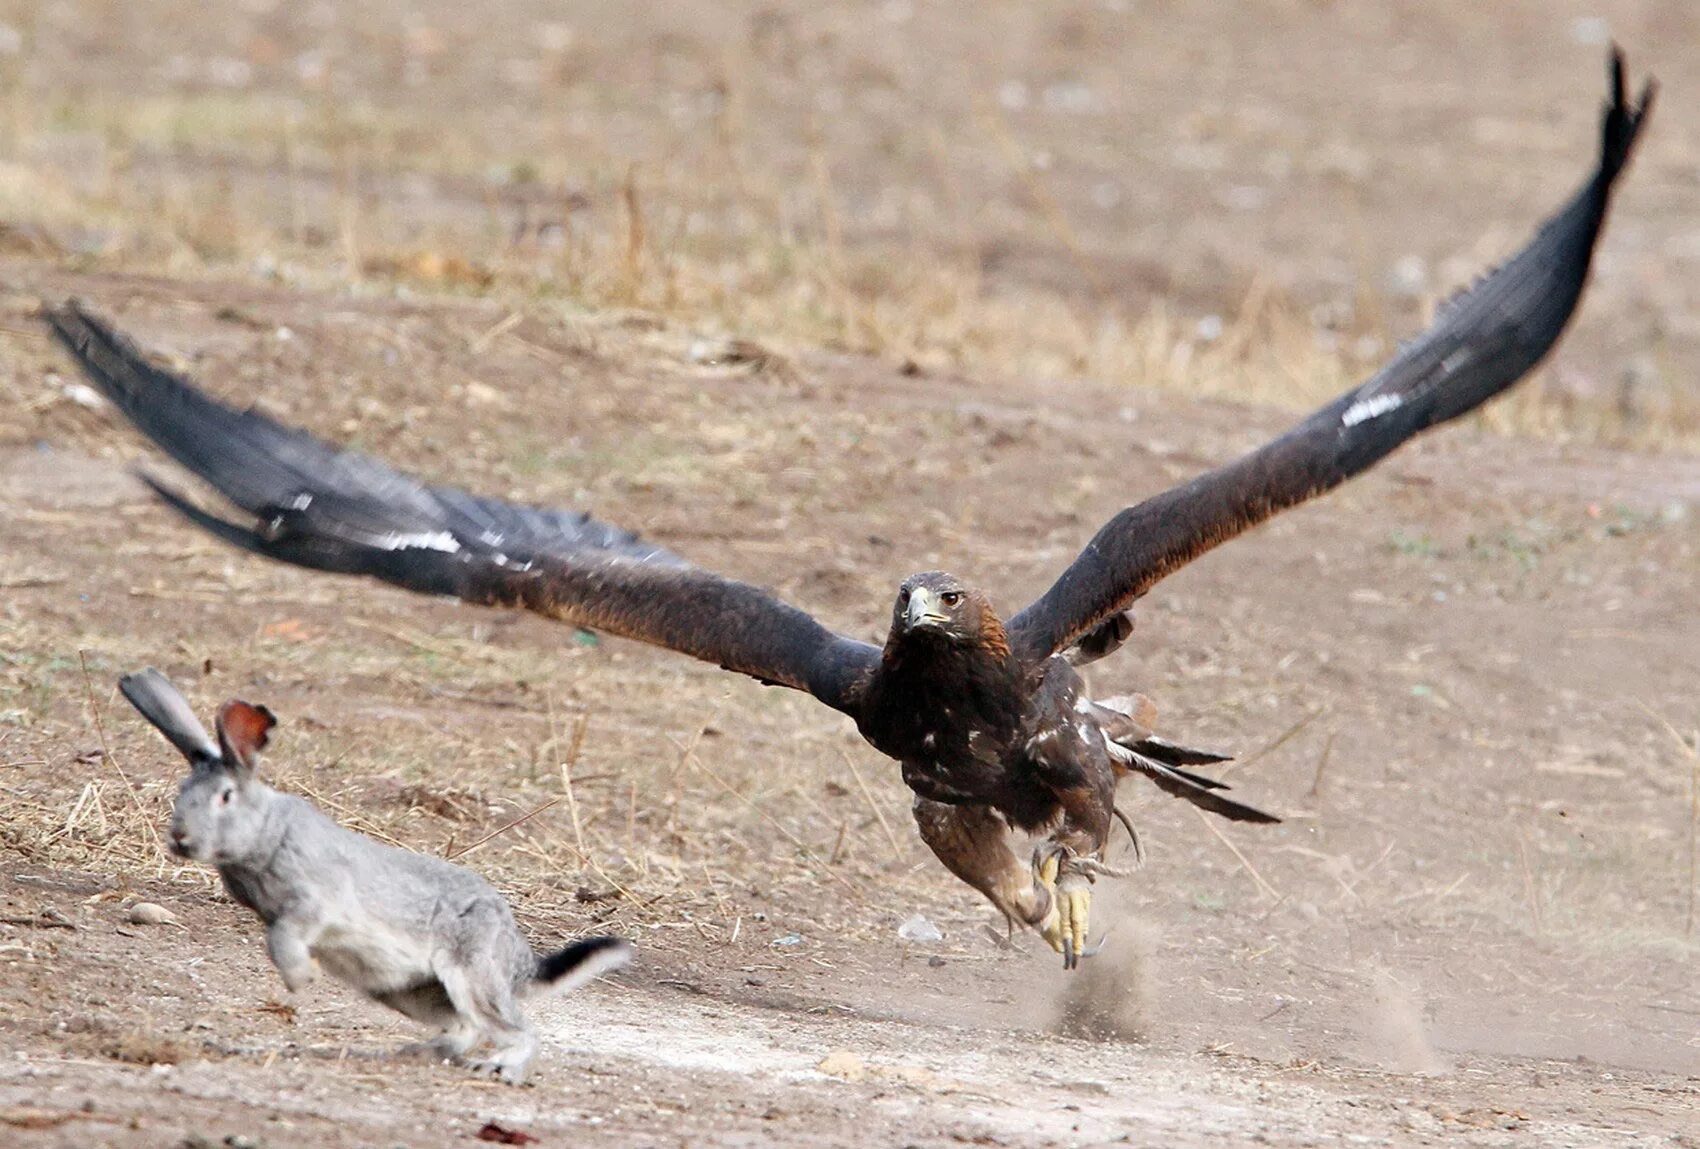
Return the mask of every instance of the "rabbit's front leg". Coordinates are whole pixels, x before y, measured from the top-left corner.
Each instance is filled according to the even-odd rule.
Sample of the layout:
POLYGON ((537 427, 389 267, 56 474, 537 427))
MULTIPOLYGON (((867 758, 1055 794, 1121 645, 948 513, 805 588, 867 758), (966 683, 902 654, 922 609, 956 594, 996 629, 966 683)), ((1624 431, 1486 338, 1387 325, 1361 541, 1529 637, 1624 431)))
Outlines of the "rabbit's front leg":
POLYGON ((269 925, 267 932, 268 952, 286 987, 293 994, 312 983, 318 977, 318 966, 310 951, 307 934, 300 923, 287 918, 280 918, 269 925))

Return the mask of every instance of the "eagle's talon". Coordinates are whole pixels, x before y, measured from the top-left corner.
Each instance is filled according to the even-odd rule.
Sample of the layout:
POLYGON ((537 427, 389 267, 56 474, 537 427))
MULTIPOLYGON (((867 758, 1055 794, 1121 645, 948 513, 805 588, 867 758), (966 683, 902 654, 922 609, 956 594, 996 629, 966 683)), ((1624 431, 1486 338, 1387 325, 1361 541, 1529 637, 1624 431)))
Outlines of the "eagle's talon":
POLYGON ((1058 907, 1059 931, 1062 936, 1061 950, 1065 960, 1064 969, 1077 969, 1081 957, 1086 956, 1091 892, 1090 880, 1078 872, 1064 872, 1057 880, 1055 897, 1058 907))
POLYGON ((1092 875, 1097 867, 1089 860, 1079 857, 1066 848, 1054 848, 1047 851, 1042 848, 1035 858, 1035 879, 1049 895, 1049 907, 1038 927, 1041 936, 1054 950, 1063 955, 1065 969, 1076 969, 1081 958, 1097 951, 1087 946, 1092 875))

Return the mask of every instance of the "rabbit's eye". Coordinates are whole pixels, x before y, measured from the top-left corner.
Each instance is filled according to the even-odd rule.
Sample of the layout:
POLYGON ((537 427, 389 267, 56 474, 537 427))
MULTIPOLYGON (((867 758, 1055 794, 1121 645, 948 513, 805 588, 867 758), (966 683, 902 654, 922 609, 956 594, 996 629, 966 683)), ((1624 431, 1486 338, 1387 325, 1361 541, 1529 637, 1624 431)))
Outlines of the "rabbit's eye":
POLYGON ((232 791, 226 790, 220 793, 218 801, 220 806, 228 806, 232 797, 232 791))

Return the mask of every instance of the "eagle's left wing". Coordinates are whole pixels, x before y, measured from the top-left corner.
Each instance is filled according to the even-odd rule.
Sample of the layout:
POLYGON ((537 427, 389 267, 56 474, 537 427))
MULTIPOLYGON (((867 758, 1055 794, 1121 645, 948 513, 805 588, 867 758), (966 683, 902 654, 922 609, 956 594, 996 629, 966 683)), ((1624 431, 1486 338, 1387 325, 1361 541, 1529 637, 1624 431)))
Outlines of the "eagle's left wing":
POLYGON ((762 589, 714 574, 587 514, 516 505, 419 482, 373 458, 334 447, 252 410, 240 411, 208 397, 188 381, 152 365, 133 344, 73 301, 45 313, 55 334, 109 399, 152 440, 252 517, 251 525, 223 520, 145 475, 162 499, 201 527, 241 548, 312 569, 372 576, 411 590, 455 596, 478 604, 514 607, 676 650, 767 682, 806 691, 836 709, 855 714, 863 685, 879 657, 878 647, 838 634, 762 589))
POLYGON ((1626 102, 1622 58, 1613 51, 1611 97, 1604 110, 1598 166, 1588 180, 1517 255, 1446 306, 1432 327, 1407 345, 1374 377, 1316 412, 1281 437, 1240 459, 1120 512, 1106 524, 1045 594, 1010 620, 1007 629, 1012 648, 1025 662, 1038 662, 1096 633, 1165 576, 1235 535, 1362 472, 1417 433, 1471 411, 1524 376, 1556 342, 1578 303, 1615 182, 1625 166, 1651 106, 1654 85, 1649 82, 1637 104, 1626 102))

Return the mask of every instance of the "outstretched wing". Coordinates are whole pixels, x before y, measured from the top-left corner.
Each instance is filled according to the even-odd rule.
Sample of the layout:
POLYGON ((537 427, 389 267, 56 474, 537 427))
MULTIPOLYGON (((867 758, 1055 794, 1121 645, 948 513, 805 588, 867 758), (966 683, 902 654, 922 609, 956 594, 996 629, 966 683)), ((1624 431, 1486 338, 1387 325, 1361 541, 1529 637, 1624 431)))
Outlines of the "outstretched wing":
POLYGON ((479 604, 515 607, 679 651, 768 682, 810 692, 829 705, 854 715, 865 678, 878 661, 878 648, 837 634, 763 590, 704 571, 630 533, 582 514, 522 506, 421 483, 370 457, 336 448, 252 410, 240 411, 212 399, 186 380, 152 365, 130 341, 73 301, 45 313, 50 327, 102 392, 152 441, 254 518, 248 526, 210 514, 154 479, 143 476, 161 497, 190 520, 236 546, 282 561, 326 571, 368 575, 420 592, 451 595, 479 604))
POLYGON ((1273 515, 1331 488, 1368 468, 1416 433, 1469 412, 1523 377, 1555 343, 1578 303, 1615 181, 1628 159, 1652 103, 1654 87, 1650 81, 1637 104, 1626 103, 1621 55, 1613 51, 1611 98, 1604 112, 1598 168, 1569 202, 1544 224, 1520 253, 1445 306, 1432 327, 1407 345, 1374 377, 1318 411, 1272 442, 1240 459, 1120 512, 1106 524, 1048 591, 1008 622, 1007 632, 1017 656, 1032 663, 1059 652, 1130 605, 1156 582, 1216 546, 1273 515))

